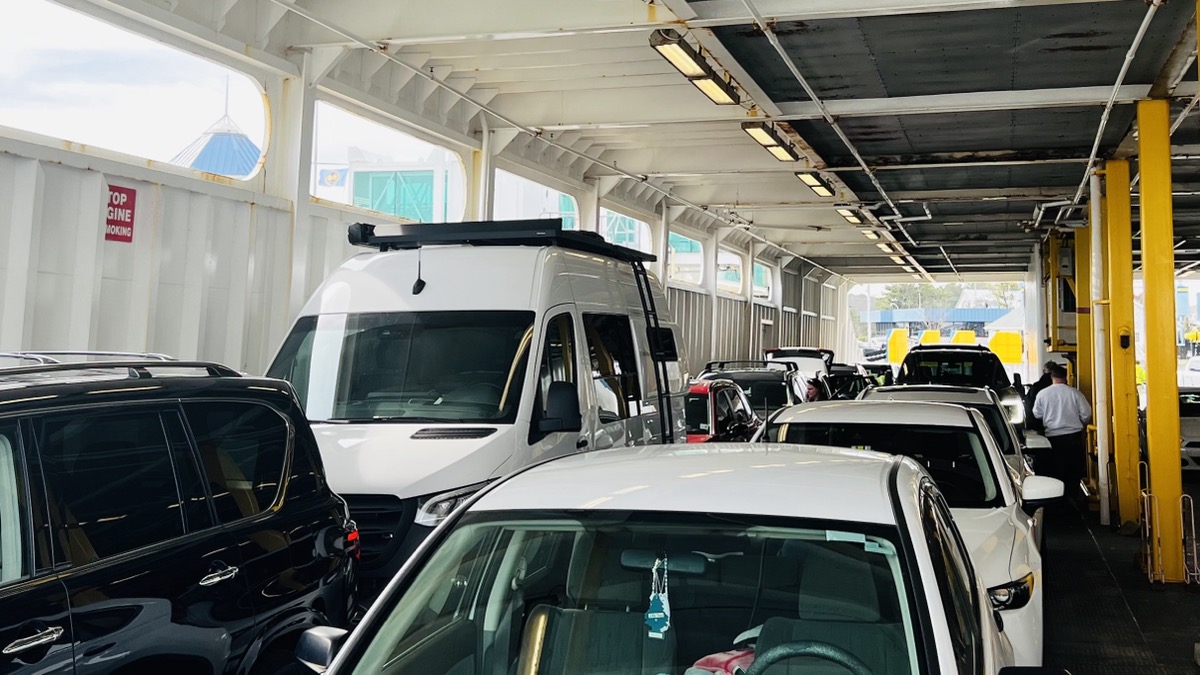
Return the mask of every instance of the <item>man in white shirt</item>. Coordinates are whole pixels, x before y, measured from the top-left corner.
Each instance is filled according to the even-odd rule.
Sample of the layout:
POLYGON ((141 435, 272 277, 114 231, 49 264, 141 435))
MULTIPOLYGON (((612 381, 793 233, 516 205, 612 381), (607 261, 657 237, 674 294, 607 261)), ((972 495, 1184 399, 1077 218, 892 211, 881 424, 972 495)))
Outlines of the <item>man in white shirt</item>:
POLYGON ((1078 390, 1066 384, 1066 369, 1056 363, 1050 370, 1052 384, 1038 393, 1033 408, 1033 415, 1042 421, 1045 436, 1050 442, 1053 450, 1045 456, 1050 460, 1049 466, 1040 467, 1044 474, 1060 478, 1070 491, 1072 485, 1076 485, 1086 475, 1086 455, 1084 431, 1086 424, 1091 420, 1092 410, 1088 401, 1078 390))

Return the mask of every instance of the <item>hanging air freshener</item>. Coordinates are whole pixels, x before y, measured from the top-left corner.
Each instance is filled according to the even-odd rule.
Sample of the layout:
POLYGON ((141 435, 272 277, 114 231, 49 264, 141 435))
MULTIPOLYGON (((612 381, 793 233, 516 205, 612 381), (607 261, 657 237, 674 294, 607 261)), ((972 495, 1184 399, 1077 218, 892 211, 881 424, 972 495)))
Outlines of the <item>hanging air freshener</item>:
POLYGON ((664 635, 670 628, 670 607, 668 593, 668 561, 666 556, 655 560, 652 570, 652 579, 649 606, 645 614, 645 623, 649 629, 648 636, 653 639, 664 639, 664 635))

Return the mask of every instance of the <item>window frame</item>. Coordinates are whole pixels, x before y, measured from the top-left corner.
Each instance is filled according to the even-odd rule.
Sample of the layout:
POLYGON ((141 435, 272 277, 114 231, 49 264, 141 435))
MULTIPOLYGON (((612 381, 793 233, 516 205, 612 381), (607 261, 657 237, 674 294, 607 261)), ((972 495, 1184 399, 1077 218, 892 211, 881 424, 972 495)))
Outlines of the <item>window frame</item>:
POLYGON ((921 480, 919 514, 922 532, 935 574, 938 591, 944 613, 959 675, 975 675, 984 663, 983 647, 984 643, 983 628, 980 618, 980 607, 977 578, 968 553, 957 531, 952 524, 952 515, 932 480, 926 477, 921 480), (962 603, 961 591, 964 583, 969 600, 969 611, 961 613, 962 603), (956 583, 950 579, 954 567, 964 576, 961 583, 956 583), (961 644, 956 634, 970 639, 971 644, 961 644), (964 653, 963 646, 970 648, 968 653, 964 653))
MULTIPOLYGON (((666 279, 667 283, 681 286, 690 289, 694 289, 703 287, 706 269, 706 245, 702 239, 692 237, 685 233, 669 229, 667 236, 667 258, 663 275, 666 279), (672 274, 672 268, 676 256, 680 254, 672 248, 670 242, 673 235, 690 242, 694 242, 699 250, 695 252, 699 257, 699 269, 694 280, 677 276, 672 274)), ((692 251, 688 251, 684 254, 693 255, 692 251)))
POLYGON ((562 381, 574 385, 578 394, 581 380, 579 369, 579 342, 576 329, 576 314, 572 308, 564 306, 557 308, 553 308, 549 311, 561 310, 543 321, 541 333, 541 346, 535 363, 537 370, 533 373, 532 382, 534 394, 531 398, 532 402, 531 419, 533 423, 529 425, 529 442, 534 443, 549 435, 537 432, 537 424, 546 414, 546 393, 542 386, 542 377, 546 364, 546 358, 549 353, 547 341, 553 327, 566 326, 568 333, 568 342, 562 359, 568 370, 566 380, 550 380, 551 383, 562 381))
MULTIPOLYGON (((594 395, 595 388, 600 380, 616 379, 620 386, 616 392, 618 400, 618 417, 612 420, 604 419, 602 423, 614 423, 638 417, 641 413, 641 408, 646 399, 646 379, 643 375, 641 354, 633 320, 628 314, 597 312, 580 312, 580 318, 587 347, 587 362, 590 371, 593 347, 592 336, 596 331, 589 323, 589 317, 600 317, 606 320, 614 319, 624 323, 622 334, 628 337, 631 372, 600 376, 590 375, 594 395), (626 390, 626 383, 631 376, 634 384, 632 392, 626 390)), ((596 333, 596 340, 612 358, 612 352, 608 345, 604 343, 600 335, 596 333)))

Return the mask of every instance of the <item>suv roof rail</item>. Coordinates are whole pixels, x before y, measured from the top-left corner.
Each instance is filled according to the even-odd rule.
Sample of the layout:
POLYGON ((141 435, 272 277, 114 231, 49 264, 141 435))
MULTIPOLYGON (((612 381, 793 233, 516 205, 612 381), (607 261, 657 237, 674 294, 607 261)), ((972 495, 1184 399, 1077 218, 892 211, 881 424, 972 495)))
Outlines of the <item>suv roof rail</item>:
POLYGON ((417 249, 429 245, 463 244, 476 246, 495 245, 520 246, 553 246, 600 255, 626 262, 653 262, 658 258, 654 255, 612 244, 605 240, 598 233, 566 230, 562 229, 563 219, 558 218, 503 221, 484 221, 453 223, 425 223, 388 225, 398 228, 398 234, 375 235, 376 225, 367 223, 355 223, 348 226, 348 240, 351 245, 376 248, 381 252, 404 249, 417 249))
POLYGON ((148 369, 192 369, 205 370, 209 377, 242 377, 241 373, 227 366, 215 362, 197 361, 131 360, 129 361, 58 363, 41 363, 37 365, 7 368, 0 368, 0 378, 16 375, 79 371, 112 370, 128 369, 130 379, 144 379, 154 377, 148 369))
POLYGON ((107 351, 89 350, 23 350, 4 354, 13 358, 21 358, 38 361, 42 363, 61 363, 61 357, 94 357, 117 358, 129 360, 134 359, 141 359, 157 361, 177 361, 174 357, 165 354, 146 352, 107 351))
POLYGON ((795 362, 785 361, 761 360, 728 360, 724 361, 712 361, 705 364, 705 371, 715 371, 728 370, 731 366, 752 367, 768 369, 783 369, 789 372, 798 371, 798 366, 795 362))
POLYGON ((42 355, 23 352, 0 352, 0 359, 10 359, 20 361, 26 361, 38 364, 49 364, 58 363, 58 361, 50 357, 42 355))

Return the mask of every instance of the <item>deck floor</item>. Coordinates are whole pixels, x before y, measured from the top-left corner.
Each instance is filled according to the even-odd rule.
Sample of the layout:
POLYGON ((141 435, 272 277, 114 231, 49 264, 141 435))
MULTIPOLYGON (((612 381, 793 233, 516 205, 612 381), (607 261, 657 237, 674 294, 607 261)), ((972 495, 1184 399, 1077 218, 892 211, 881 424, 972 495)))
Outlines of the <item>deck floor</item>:
MULTIPOLYGON (((1101 524, 1095 511, 1085 513, 1066 503, 1053 507, 1047 514, 1045 576, 1047 594, 1045 665, 1065 667, 1074 675, 1197 675, 1200 671, 1194 656, 1194 644, 1200 641, 1200 586, 1149 584, 1138 563, 1139 538, 1122 536, 1101 524)), ((1193 494, 1200 493, 1200 481, 1185 475, 1185 489, 1193 494)))

